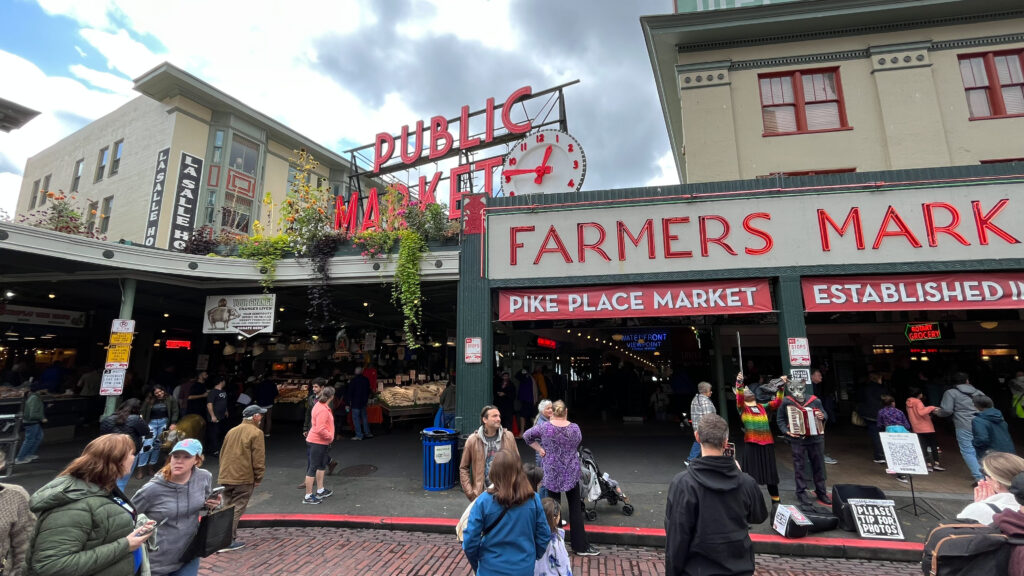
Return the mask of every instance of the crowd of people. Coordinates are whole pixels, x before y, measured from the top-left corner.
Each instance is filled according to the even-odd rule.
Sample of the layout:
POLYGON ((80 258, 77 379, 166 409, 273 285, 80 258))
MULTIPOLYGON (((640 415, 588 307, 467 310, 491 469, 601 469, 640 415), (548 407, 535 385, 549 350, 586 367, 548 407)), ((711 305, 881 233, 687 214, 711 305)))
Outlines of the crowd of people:
MULTIPOLYGON (((128 399, 119 411, 103 422, 111 424, 54 478, 29 496, 20 486, 0 483, 0 569, 4 576, 132 575, 191 576, 198 574, 202 546, 192 546, 199 532, 201 515, 222 507, 233 507, 232 541, 221 551, 236 550, 245 546, 237 540, 237 522, 265 471, 264 435, 259 425, 264 409, 254 404, 243 410, 241 423, 227 432, 221 453, 218 483, 223 487, 215 491, 212 473, 202 468, 205 448, 199 439, 189 438, 174 443, 163 466, 130 497, 125 490, 126 481, 140 460, 143 430, 137 399, 128 399)), ((0 451, 0 467, 4 466, 4 453, 0 451)))

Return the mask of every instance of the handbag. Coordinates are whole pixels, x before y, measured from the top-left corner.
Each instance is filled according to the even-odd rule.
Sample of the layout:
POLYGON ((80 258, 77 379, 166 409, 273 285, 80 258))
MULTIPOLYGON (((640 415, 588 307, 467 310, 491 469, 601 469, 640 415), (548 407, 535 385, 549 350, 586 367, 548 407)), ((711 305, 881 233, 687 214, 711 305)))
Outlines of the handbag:
POLYGON ((185 563, 189 562, 196 557, 206 557, 230 545, 232 541, 232 530, 234 515, 234 506, 229 506, 206 514, 201 517, 198 529, 190 544, 183 552, 179 561, 185 563))
POLYGON ((855 426, 862 427, 866 427, 866 422, 860 415, 856 410, 853 410, 851 414, 851 423, 855 426))

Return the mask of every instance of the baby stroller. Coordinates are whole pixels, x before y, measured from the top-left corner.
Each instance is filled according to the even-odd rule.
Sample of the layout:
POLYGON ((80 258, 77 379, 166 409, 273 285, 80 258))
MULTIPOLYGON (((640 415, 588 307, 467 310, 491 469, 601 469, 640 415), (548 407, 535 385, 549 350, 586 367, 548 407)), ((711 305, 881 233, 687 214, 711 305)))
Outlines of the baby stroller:
POLYGON ((635 509, 629 502, 629 498, 621 490, 618 483, 606 473, 602 473, 589 449, 581 448, 579 452, 581 461, 581 477, 579 485, 582 504, 586 519, 591 521, 597 518, 596 503, 605 499, 610 505, 614 506, 623 501, 622 513, 627 516, 631 516, 635 509))

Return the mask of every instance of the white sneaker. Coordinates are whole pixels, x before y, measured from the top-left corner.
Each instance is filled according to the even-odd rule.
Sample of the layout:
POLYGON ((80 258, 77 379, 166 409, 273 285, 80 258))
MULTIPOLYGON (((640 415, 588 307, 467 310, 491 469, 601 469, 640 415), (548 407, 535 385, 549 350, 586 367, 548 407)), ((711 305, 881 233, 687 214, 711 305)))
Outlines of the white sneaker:
POLYGON ((16 465, 21 465, 26 464, 31 462, 32 460, 25 458, 27 459, 16 459, 15 462, 16 465))

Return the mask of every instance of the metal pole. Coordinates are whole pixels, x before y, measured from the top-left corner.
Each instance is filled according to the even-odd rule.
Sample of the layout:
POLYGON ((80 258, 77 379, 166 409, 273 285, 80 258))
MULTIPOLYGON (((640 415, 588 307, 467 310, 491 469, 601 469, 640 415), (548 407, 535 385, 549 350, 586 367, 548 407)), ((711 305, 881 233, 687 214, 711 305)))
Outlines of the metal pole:
MULTIPOLYGON (((136 280, 132 278, 123 279, 122 290, 121 304, 118 319, 131 319, 133 310, 136 288, 136 280)), ((103 416, 104 417, 111 415, 115 411, 117 404, 118 396, 107 396, 103 416)))

